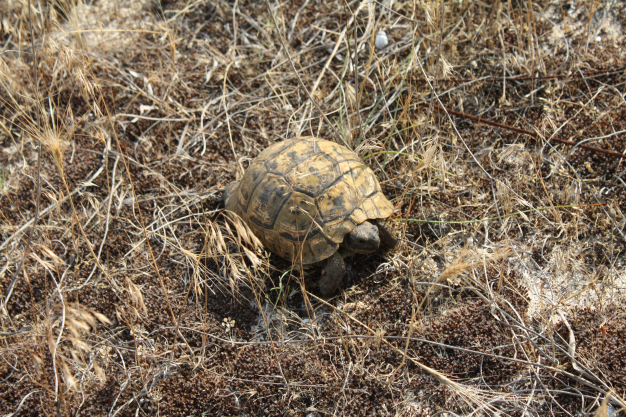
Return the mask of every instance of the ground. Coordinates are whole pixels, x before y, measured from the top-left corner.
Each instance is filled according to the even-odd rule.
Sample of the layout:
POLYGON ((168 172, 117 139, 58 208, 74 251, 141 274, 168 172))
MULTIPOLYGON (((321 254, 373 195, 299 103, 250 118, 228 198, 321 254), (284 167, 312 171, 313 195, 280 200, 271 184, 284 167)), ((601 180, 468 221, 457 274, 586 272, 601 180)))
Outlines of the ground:
POLYGON ((626 40, 626 2, 615 0, 468 1, 462 0, 351 2, 309 0, 93 1, 0 1, 0 415, 170 416, 481 415, 617 416, 626 404, 626 217, 626 40), (296 265, 267 252, 236 217, 222 210, 221 192, 268 145, 307 134, 345 144, 373 169, 395 210, 390 222, 402 241, 396 251, 348 257, 346 278, 334 296, 323 298, 315 286, 319 268, 296 265))

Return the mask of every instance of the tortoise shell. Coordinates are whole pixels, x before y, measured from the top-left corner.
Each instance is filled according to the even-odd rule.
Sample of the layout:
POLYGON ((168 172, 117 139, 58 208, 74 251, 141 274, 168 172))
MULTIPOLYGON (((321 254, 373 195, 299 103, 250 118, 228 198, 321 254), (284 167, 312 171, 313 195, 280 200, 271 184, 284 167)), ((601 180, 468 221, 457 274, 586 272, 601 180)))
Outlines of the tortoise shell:
POLYGON ((314 137, 301 137, 274 144, 263 151, 248 167, 243 177, 228 196, 225 204, 226 208, 242 217, 266 248, 284 258, 298 263, 309 264, 329 258, 338 248, 345 236, 358 225, 369 219, 381 219, 389 217, 394 212, 394 207, 383 194, 379 183, 372 170, 360 160, 354 152, 339 144, 314 137))

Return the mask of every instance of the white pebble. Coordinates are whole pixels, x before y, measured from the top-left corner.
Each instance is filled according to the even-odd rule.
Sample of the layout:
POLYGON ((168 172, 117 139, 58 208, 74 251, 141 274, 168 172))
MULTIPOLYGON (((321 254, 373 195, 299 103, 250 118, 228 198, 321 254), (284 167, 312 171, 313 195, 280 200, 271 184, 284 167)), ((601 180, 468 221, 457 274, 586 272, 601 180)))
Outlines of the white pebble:
POLYGON ((376 37, 375 44, 376 48, 379 50, 385 48, 388 44, 388 38, 386 32, 381 30, 382 31, 379 31, 376 37))

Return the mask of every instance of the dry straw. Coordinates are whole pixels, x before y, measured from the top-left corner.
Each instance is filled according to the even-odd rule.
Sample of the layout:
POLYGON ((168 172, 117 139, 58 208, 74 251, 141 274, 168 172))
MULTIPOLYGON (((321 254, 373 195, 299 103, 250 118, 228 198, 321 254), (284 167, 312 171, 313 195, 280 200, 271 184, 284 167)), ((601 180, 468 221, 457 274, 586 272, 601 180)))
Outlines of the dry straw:
POLYGON ((624 405, 621 336, 624 332, 624 229, 623 96, 624 40, 608 2, 574 2, 565 9, 538 2, 315 2, 229 1, 162 4, 117 0, 85 3, 0 2, 0 181, 4 184, 0 198, 0 333, 4 383, 0 397, 8 413, 122 415, 181 410, 181 414, 255 414, 509 415, 584 414, 604 416, 624 405), (349 145, 375 172, 396 209, 392 220, 403 241, 396 253, 362 256, 348 261, 348 278, 333 299, 317 299, 313 285, 320 273, 315 267, 296 269, 265 251, 248 226, 218 203, 219 190, 266 145, 298 135, 317 135, 349 145), (376 34, 385 31, 388 45, 376 49, 376 34))

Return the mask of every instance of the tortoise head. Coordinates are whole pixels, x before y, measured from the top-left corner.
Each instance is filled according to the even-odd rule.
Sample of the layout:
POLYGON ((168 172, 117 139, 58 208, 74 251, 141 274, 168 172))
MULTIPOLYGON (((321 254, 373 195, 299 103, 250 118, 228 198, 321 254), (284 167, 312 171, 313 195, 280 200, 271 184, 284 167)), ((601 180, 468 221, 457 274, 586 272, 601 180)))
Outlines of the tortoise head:
POLYGON ((344 245, 349 249, 357 253, 370 253, 375 251, 379 248, 380 242, 378 227, 366 221, 358 225, 348 234, 344 237, 344 245))

